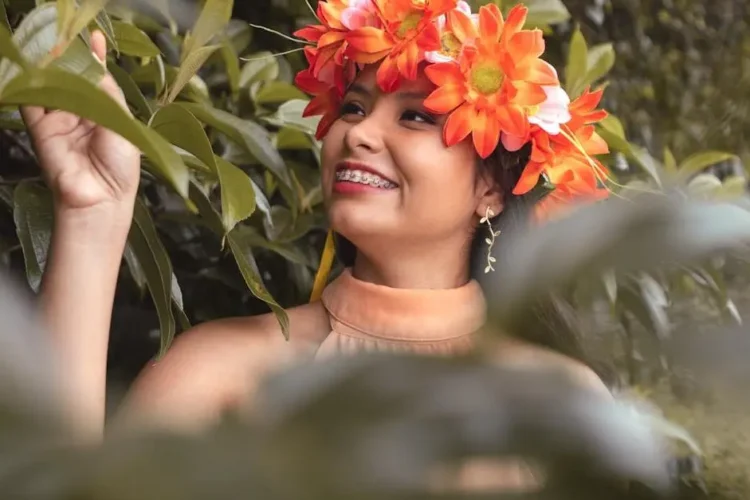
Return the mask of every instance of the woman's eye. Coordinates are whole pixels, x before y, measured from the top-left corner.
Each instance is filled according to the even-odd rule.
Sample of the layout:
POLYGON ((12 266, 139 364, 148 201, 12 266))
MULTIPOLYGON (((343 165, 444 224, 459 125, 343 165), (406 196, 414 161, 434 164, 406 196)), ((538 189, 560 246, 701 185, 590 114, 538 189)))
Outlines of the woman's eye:
POLYGON ((349 103, 344 103, 341 107, 341 116, 350 115, 357 115, 364 116, 364 111, 362 107, 357 104, 352 102, 347 102, 349 103))
POLYGON ((410 111, 403 112, 402 116, 402 120, 409 121, 413 121, 419 123, 436 124, 436 119, 427 113, 415 111, 410 111))

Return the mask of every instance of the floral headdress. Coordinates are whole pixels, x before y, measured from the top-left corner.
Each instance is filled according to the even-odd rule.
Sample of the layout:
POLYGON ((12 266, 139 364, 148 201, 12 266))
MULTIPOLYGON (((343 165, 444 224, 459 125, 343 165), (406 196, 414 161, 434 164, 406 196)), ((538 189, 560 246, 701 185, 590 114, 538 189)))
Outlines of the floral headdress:
POLYGON ((572 102, 560 85, 556 70, 540 58, 546 47, 541 30, 523 30, 528 8, 518 4, 504 17, 496 4, 485 5, 474 15, 466 2, 455 0, 320 0, 317 11, 320 24, 302 28, 294 34, 312 44, 304 48, 309 67, 297 74, 296 85, 313 97, 305 111, 305 116, 322 115, 316 135, 321 140, 338 117, 343 96, 359 70, 369 64, 379 64, 376 81, 382 92, 393 92, 406 80, 417 80, 420 64, 425 64, 425 75, 437 87, 424 101, 425 108, 433 113, 448 115, 443 130, 444 144, 452 146, 470 137, 479 156, 487 159, 501 142, 507 151, 516 151, 531 142, 530 159, 512 193, 520 196, 532 190, 543 176, 555 189, 536 206, 536 217, 545 218, 557 211, 560 206, 579 198, 598 199, 609 193, 599 182, 607 175, 606 168, 593 157, 608 152, 607 144, 595 131, 593 124, 608 116, 604 110, 597 110, 603 91, 586 91, 572 102))

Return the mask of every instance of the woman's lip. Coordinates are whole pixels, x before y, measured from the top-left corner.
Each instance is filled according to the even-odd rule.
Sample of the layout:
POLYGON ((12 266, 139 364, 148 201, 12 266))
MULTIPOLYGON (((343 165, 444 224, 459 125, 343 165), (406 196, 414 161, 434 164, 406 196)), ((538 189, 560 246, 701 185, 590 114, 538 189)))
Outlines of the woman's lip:
POLYGON ((398 183, 387 177, 380 172, 376 169, 366 164, 352 161, 343 161, 338 164, 335 171, 344 170, 358 170, 364 172, 368 172, 374 174, 383 179, 393 184, 398 187, 398 183))

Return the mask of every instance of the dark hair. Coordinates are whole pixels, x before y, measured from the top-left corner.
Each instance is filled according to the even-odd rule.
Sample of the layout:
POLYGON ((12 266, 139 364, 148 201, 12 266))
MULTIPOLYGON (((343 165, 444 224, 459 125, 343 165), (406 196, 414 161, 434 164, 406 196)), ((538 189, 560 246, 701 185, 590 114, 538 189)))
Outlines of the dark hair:
MULTIPOLYGON (((478 162, 477 173, 489 172, 505 196, 503 211, 491 221, 494 228, 501 231, 502 237, 499 238, 493 251, 498 256, 503 250, 502 241, 529 226, 534 206, 540 197, 537 190, 525 196, 515 196, 511 193, 530 157, 532 147, 528 144, 516 152, 509 152, 500 145, 491 156, 478 162)), ((534 305, 529 316, 524 317, 511 334, 525 341, 548 348, 584 363, 589 364, 578 335, 580 331, 575 310, 568 302, 556 295, 552 295, 534 305)), ((473 276, 480 279, 483 275, 487 257, 486 232, 478 228, 472 241, 470 259, 470 268, 473 276)), ((340 263, 347 267, 353 266, 356 254, 355 245, 336 233, 336 252, 340 263)))
MULTIPOLYGON (((516 152, 509 152, 501 145, 486 159, 478 161, 477 174, 489 173, 504 195, 504 206, 502 212, 490 221, 495 231, 500 230, 501 234, 493 251, 495 257, 501 256, 503 251, 503 241, 530 226, 534 207, 543 195, 538 188, 525 195, 515 196, 512 192, 530 158, 531 148, 530 142, 516 152)), ((510 333, 521 339, 553 350, 588 364, 587 358, 579 337, 580 327, 575 309, 558 294, 551 294, 531 307, 530 313, 519 321, 510 333)), ((481 284, 487 257, 486 229, 478 227, 471 245, 470 266, 473 276, 478 278, 481 284)))

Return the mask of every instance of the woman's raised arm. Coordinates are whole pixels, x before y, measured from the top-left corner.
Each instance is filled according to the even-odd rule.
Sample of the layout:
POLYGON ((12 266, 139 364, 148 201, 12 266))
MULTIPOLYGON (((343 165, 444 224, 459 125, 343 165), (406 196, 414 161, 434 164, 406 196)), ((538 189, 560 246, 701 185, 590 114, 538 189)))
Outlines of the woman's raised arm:
MULTIPOLYGON (((104 421, 106 359, 112 308, 118 272, 131 221, 140 173, 140 152, 130 143, 115 133, 67 112, 28 107, 21 110, 35 148, 44 177, 53 193, 55 205, 54 229, 39 299, 43 317, 50 330, 54 349, 59 358, 71 419, 82 438, 100 439, 104 421)), ((99 85, 127 110, 124 96, 112 77, 108 73, 99 85)), ((92 51, 99 61, 106 61, 106 40, 101 32, 94 32, 91 38, 92 51)))

